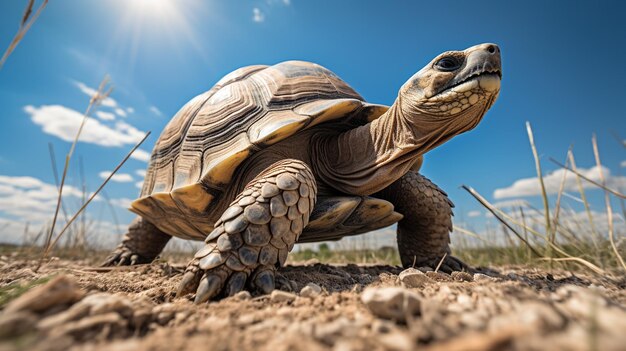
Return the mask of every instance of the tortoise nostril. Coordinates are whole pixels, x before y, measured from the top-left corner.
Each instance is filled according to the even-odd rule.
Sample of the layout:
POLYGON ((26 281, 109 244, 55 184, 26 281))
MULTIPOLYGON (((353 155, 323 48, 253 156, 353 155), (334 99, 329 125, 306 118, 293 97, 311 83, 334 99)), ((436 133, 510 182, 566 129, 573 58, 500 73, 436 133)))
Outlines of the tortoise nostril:
POLYGON ((493 45, 489 45, 487 48, 488 52, 492 54, 496 53, 498 51, 497 47, 493 45))

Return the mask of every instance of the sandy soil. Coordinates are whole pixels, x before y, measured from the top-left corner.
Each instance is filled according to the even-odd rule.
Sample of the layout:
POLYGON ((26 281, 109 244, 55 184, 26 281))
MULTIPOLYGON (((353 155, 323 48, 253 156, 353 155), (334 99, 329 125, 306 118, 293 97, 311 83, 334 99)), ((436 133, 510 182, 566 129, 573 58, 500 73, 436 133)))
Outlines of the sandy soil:
POLYGON ((519 267, 501 267, 479 270, 482 274, 447 274, 415 270, 400 275, 402 268, 390 266, 330 265, 308 262, 285 267, 284 274, 291 282, 293 292, 278 292, 263 296, 244 294, 203 305, 194 305, 189 297, 176 298, 174 293, 185 264, 156 263, 132 267, 98 269, 86 260, 50 260, 35 274, 36 261, 16 254, 0 257, 0 288, 5 297, 44 278, 53 277, 13 299, 0 311, 0 350, 273 350, 406 350, 419 348, 429 350, 622 350, 626 342, 626 278, 612 278, 560 271, 549 272, 519 267))

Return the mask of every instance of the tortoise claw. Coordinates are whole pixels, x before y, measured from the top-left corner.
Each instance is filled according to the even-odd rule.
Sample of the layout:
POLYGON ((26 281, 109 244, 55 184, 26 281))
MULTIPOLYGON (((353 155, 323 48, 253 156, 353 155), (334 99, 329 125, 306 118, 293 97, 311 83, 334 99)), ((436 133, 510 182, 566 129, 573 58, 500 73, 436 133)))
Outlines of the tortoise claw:
POLYGON ((215 274, 208 274, 201 279, 200 283, 196 292, 196 296, 193 303, 198 304, 203 303, 207 301, 218 294, 223 284, 223 279, 219 275, 215 274))
POLYGON ((243 272, 238 272, 234 274, 229 278, 229 279, 226 290, 227 290, 227 296, 233 296, 244 288, 247 278, 247 274, 243 272))
POLYGON ((264 294, 268 294, 272 292, 275 288, 275 276, 274 271, 270 269, 262 268, 256 275, 254 279, 254 285, 264 294))
POLYGON ((192 292, 198 285, 199 281, 198 274, 191 271, 187 271, 184 275, 177 291, 176 296, 180 297, 192 292))

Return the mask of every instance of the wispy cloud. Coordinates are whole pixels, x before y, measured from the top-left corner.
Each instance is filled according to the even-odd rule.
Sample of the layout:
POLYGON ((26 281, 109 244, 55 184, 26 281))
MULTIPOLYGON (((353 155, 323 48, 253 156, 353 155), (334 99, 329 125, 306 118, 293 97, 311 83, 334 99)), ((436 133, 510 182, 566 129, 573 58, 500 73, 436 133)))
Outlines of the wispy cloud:
POLYGON ((146 151, 141 149, 137 149, 132 155, 131 153, 131 158, 141 161, 145 162, 149 162, 151 154, 150 153, 146 151))
POLYGON ((471 211, 467 213, 467 216, 471 218, 477 217, 481 216, 481 212, 476 210, 472 211, 471 211))
POLYGON ((126 107, 126 112, 129 114, 131 114, 135 112, 134 108, 130 107, 128 107, 127 109, 126 107))
POLYGON ((106 121, 110 121, 115 120, 115 114, 108 112, 100 111, 96 111, 95 114, 99 119, 106 121))
POLYGON ((123 208, 129 208, 131 203, 133 200, 134 199, 124 198, 118 198, 114 199, 111 199, 111 203, 116 206, 123 208))
MULTIPOLYGON (((518 179, 511 186, 495 190, 493 196, 496 199, 530 196, 536 196, 541 194, 539 182, 537 177, 518 179)), ((576 175, 563 169, 559 169, 548 174, 543 177, 547 194, 557 194, 564 174, 567 171, 564 191, 577 191, 576 175)), ((603 166, 602 172, 606 180, 606 186, 617 189, 626 187, 626 176, 616 176, 612 175, 609 169, 603 166)), ((600 169, 597 165, 588 169, 578 168, 579 173, 594 181, 601 182, 600 175, 600 169)), ((585 188, 598 188, 588 182, 582 181, 585 188)))
POLYGON ((625 160, 621 162, 620 165, 622 168, 626 168, 626 160, 625 160))
POLYGON ((143 181, 138 181, 140 182, 136 182, 135 185, 137 188, 142 189, 143 185, 143 181))
POLYGON ((255 7, 254 9, 253 7, 253 21, 259 23, 264 21, 265 19, 265 15, 261 11, 260 9, 255 7))
MULTIPOLYGON (((0 212, 20 219, 24 221, 39 223, 50 220, 56 206, 58 192, 55 185, 46 183, 36 178, 28 176, 12 176, 0 175, 0 212)), ((82 192, 78 189, 69 185, 65 185, 63 191, 64 197, 69 197, 82 198, 82 192)))
MULTIPOLYGON (((96 94, 97 94, 97 90, 88 86, 85 84, 79 81, 72 81, 74 85, 78 87, 80 91, 91 98, 92 97, 96 94)), ((101 105, 104 106, 112 108, 118 108, 118 104, 116 100, 115 100, 109 96, 101 101, 101 105)))
MULTIPOLYGON (((43 132, 60 138, 69 142, 73 141, 83 118, 82 114, 70 108, 60 105, 43 105, 39 107, 35 107, 31 105, 24 106, 24 111, 30 115, 33 122, 42 127, 43 132)), ((111 126, 106 125, 93 118, 88 118, 78 141, 95 144, 107 147, 117 147, 136 143, 144 137, 145 133, 139 130, 127 123, 120 121, 111 126)))
POLYGON ((120 108, 115 108, 114 110, 115 114, 116 114, 121 117, 127 117, 127 113, 124 109, 120 108))
MULTIPOLYGON (((124 183, 129 182, 133 182, 134 178, 130 174, 126 173, 117 173, 112 176, 111 181, 124 183)), ((112 173, 109 171, 103 171, 99 173, 99 177, 103 179, 105 179, 112 173)))
POLYGON ((155 106, 151 106, 149 109, 151 112, 158 116, 163 116, 163 113, 155 106))
POLYGON ((146 175, 146 170, 144 169, 139 169, 134 172, 141 177, 145 177, 146 175))

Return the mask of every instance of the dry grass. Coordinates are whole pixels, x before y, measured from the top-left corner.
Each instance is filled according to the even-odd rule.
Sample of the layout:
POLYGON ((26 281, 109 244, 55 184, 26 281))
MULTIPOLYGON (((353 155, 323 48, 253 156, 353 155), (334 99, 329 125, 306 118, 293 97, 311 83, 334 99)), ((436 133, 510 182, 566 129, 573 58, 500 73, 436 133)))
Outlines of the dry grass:
POLYGON ((29 0, 21 20, 19 29, 8 47, 0 60, 0 70, 8 58, 14 50, 37 19, 47 4, 49 0, 43 0, 43 1, 33 15, 34 0, 29 0))

